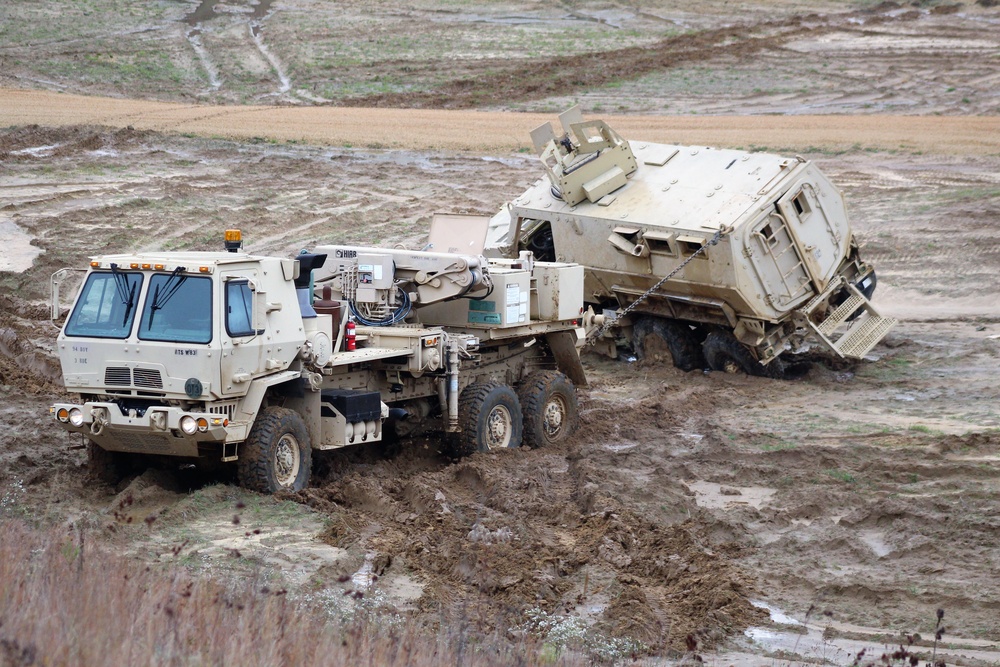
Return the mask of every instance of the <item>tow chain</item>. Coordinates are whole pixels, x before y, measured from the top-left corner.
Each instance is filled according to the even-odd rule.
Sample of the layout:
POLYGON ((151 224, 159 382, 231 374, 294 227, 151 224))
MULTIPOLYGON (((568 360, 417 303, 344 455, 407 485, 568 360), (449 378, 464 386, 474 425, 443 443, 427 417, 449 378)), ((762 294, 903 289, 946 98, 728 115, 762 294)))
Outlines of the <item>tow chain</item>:
POLYGON ((723 235, 730 232, 731 228, 723 227, 709 240, 672 271, 661 279, 621 311, 617 316, 606 321, 604 325, 592 335, 588 335, 585 345, 587 347, 594 345, 607 331, 614 327, 640 304, 650 296, 664 284, 682 270, 689 263, 704 252, 709 245, 713 246, 717 244, 723 235))

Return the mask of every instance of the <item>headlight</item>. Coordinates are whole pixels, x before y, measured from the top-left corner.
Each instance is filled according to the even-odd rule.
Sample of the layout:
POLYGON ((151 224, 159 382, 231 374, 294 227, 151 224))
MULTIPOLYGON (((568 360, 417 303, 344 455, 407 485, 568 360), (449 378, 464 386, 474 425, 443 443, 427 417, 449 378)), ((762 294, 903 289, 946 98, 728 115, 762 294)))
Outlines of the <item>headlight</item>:
POLYGON ((72 408, 69 412, 69 421, 73 426, 78 427, 82 426, 84 419, 82 412, 79 408, 72 408))
POLYGON ((56 413, 56 416, 59 421, 66 424, 69 420, 69 414, 68 410, 64 408, 60 408, 56 413))
POLYGON ((198 418, 196 424, 197 422, 197 427, 199 431, 203 433, 208 431, 208 420, 204 418, 198 418))
POLYGON ((188 435, 194 435, 198 429, 196 419, 189 415, 186 415, 180 419, 180 427, 183 432, 188 435))

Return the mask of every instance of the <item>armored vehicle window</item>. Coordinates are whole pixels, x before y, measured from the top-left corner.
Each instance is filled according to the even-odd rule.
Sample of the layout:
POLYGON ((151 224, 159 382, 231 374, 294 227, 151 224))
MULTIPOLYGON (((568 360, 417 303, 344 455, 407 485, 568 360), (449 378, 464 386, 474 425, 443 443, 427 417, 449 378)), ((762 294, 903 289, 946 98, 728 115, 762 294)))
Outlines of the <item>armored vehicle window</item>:
POLYGON ((794 208, 800 219, 805 219, 810 214, 812 210, 804 190, 798 193, 792 200, 794 208))
POLYGON ((212 280, 207 277, 190 277, 176 272, 169 274, 155 274, 151 278, 140 321, 139 338, 145 340, 186 343, 209 343, 212 339, 212 280))
POLYGON ((66 336, 78 336, 122 339, 127 338, 131 331, 143 278, 142 273, 125 273, 116 269, 112 272, 97 272, 89 275, 74 309, 68 320, 65 330, 66 336))
POLYGON ((247 281, 231 281, 226 284, 226 331, 231 337, 250 336, 255 334, 251 324, 252 294, 247 281))
POLYGON ((777 239, 773 230, 770 224, 766 224, 758 232, 766 246, 771 249, 777 245, 777 239))
MULTIPOLYGON (((692 255, 702 248, 704 244, 701 242, 691 241, 678 239, 677 244, 684 255, 692 255)), ((703 252, 697 257, 702 258, 707 258, 707 254, 703 252)))

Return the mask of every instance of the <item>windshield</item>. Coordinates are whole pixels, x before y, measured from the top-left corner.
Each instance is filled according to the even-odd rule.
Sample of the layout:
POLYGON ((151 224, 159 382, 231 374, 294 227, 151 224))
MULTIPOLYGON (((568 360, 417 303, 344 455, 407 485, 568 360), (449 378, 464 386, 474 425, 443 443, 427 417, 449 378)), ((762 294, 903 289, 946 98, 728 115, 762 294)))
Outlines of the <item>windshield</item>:
POLYGON ((143 340, 189 343, 209 343, 212 339, 212 280, 207 277, 189 277, 176 271, 170 274, 155 274, 151 278, 141 316, 138 335, 143 340))
POLYGON ((129 336, 135 316, 136 304, 143 280, 142 273, 121 272, 115 265, 112 272, 96 272, 89 275, 82 289, 81 294, 65 326, 65 335, 70 336, 125 339, 129 336))

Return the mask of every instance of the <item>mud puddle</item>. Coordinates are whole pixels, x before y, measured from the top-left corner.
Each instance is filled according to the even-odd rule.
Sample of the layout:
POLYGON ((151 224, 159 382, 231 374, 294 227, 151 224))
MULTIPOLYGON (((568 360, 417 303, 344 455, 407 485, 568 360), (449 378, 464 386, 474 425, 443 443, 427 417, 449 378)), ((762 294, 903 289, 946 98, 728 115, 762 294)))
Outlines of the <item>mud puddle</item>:
POLYGON ((887 628, 874 628, 829 620, 817 619, 800 622, 772 605, 756 601, 755 605, 767 610, 774 625, 769 627, 754 626, 743 632, 753 649, 753 656, 724 652, 714 657, 734 665, 758 665, 760 653, 781 655, 783 660, 801 660, 826 664, 846 664, 863 655, 865 664, 904 649, 916 656, 921 663, 941 662, 954 665, 1000 664, 1000 647, 997 642, 950 636, 947 630, 941 640, 935 644, 933 631, 928 638, 887 628))
POLYGON ((11 220, 7 220, 0 217, 0 247, 4 248, 0 258, 0 272, 11 272, 18 273, 28 270, 34 261, 41 254, 42 249, 32 244, 33 237, 11 220))

